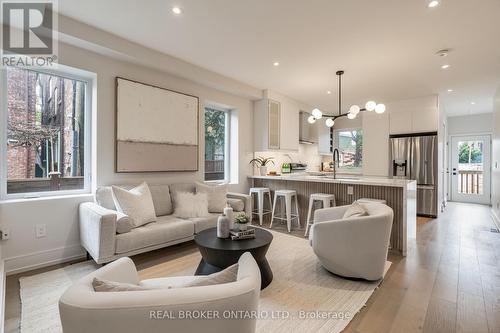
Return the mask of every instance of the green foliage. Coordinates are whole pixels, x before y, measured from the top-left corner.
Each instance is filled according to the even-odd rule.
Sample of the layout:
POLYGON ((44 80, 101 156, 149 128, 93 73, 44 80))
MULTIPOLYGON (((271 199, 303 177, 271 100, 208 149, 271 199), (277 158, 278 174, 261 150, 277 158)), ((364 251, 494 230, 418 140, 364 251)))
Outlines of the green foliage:
POLYGON ((213 109, 209 109, 207 108, 205 112, 205 135, 206 155, 209 159, 213 159, 213 155, 219 153, 224 153, 225 129, 225 112, 213 109))
POLYGON ((467 142, 462 142, 459 146, 459 163, 481 163, 482 161, 482 151, 478 148, 473 145, 472 145, 467 142))
POLYGON ((249 218, 244 214, 246 213, 240 213, 236 216, 235 221, 235 223, 242 224, 250 223, 249 222, 249 218))
POLYGON ((274 166, 274 160, 273 162, 274 157, 270 157, 266 158, 262 157, 258 157, 253 159, 250 161, 250 164, 253 164, 258 167, 265 166, 270 163, 272 163, 274 166))

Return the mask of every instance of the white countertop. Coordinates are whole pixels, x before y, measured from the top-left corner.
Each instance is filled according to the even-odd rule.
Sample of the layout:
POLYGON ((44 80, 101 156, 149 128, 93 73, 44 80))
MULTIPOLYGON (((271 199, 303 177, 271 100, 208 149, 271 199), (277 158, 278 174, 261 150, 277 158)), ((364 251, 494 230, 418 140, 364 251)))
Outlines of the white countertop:
POLYGON ((276 176, 261 176, 257 175, 247 177, 253 179, 281 180, 286 181, 318 182, 348 184, 369 185, 378 186, 401 187, 406 187, 410 184, 415 183, 416 186, 416 180, 398 179, 394 179, 386 177, 374 177, 358 176, 338 175, 336 179, 331 176, 320 176, 310 175, 303 173, 298 174, 291 174, 276 176))

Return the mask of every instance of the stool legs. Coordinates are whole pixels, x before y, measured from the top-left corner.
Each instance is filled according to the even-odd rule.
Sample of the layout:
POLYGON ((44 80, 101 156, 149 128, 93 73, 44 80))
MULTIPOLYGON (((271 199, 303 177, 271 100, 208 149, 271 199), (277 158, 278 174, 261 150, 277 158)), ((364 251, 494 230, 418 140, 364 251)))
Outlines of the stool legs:
POLYGON ((258 195, 258 211, 259 223, 261 226, 263 222, 264 200, 264 194, 263 192, 259 192, 258 195))
POLYGON ((295 197, 295 213, 297 217, 297 221, 299 229, 300 229, 301 224, 300 222, 300 218, 298 202, 298 195, 293 196, 295 197))
POLYGON ((275 192, 274 200, 272 208, 272 215, 271 219, 270 228, 272 228, 272 226, 275 214, 276 205, 277 201, 277 196, 275 192))
POLYGON ((285 196, 285 203, 286 217, 287 227, 289 234, 291 231, 291 223, 292 215, 291 217, 292 211, 292 197, 290 196, 285 196))
POLYGON ((308 212, 307 217, 307 221, 306 228, 304 236, 307 236, 309 229, 311 221, 311 216, 312 210, 314 203, 314 199, 311 197, 310 196, 308 212))

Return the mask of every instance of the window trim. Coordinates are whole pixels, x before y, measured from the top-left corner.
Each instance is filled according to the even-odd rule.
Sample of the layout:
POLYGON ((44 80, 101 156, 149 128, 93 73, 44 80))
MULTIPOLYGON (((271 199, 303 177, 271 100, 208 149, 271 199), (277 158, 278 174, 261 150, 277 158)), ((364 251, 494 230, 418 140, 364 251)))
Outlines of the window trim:
POLYGON ((57 197, 84 194, 91 194, 93 191, 93 173, 94 163, 93 159, 94 143, 94 128, 93 128, 95 113, 94 101, 95 97, 97 77, 95 73, 59 64, 56 69, 36 68, 32 68, 20 66, 15 68, 30 70, 44 74, 57 76, 72 80, 78 80, 86 83, 85 88, 85 107, 84 111, 85 115, 85 137, 84 142, 85 146, 84 157, 84 185, 83 189, 18 193, 7 194, 8 169, 7 152, 7 139, 8 103, 7 91, 8 87, 7 82, 7 69, 1 68, 0 87, 3 97, 0 108, 0 117, 1 121, 0 130, 0 156, 2 157, 0 163, 0 200, 23 199, 32 199, 46 197, 57 197))
MULTIPOLYGON (((344 166, 340 166, 338 167, 338 171, 339 173, 350 174, 362 174, 363 172, 363 163, 360 167, 352 168, 348 168, 344 166)), ((333 139, 334 145, 334 150, 335 148, 339 149, 338 142, 340 140, 335 140, 336 136, 335 132, 341 132, 357 130, 363 131, 363 127, 350 127, 348 128, 344 128, 334 129, 333 131, 334 141, 333 139)), ((339 150, 339 154, 340 156, 340 152, 339 150)))

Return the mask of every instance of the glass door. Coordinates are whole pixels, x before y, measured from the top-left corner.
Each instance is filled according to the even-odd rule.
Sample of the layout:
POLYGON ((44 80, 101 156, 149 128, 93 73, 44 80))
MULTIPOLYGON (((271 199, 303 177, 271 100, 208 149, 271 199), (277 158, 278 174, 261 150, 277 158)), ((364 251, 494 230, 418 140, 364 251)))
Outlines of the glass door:
POLYGON ((452 192, 451 199, 455 201, 477 203, 490 204, 490 173, 491 167, 490 150, 491 138, 488 134, 481 136, 460 136, 452 137, 451 144, 451 164, 452 192))

